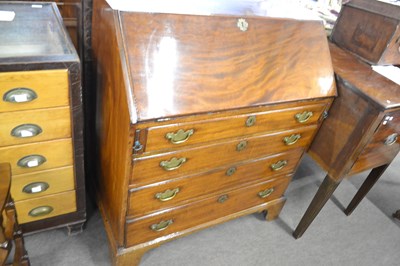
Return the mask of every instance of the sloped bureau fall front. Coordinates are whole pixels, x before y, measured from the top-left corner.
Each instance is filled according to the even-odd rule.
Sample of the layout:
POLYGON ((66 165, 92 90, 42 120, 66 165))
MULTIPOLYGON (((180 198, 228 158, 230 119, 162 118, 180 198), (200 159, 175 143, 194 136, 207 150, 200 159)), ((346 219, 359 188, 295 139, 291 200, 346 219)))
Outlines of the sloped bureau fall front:
POLYGON ((285 201, 283 194, 304 152, 308 148, 336 93, 328 46, 321 22, 267 17, 254 4, 235 2, 225 3, 223 10, 208 10, 208 14, 218 13, 223 15, 203 15, 177 9, 175 14, 159 13, 151 9, 140 12, 115 10, 103 1, 95 1, 93 26, 93 45, 97 72, 99 163, 99 202, 110 242, 114 265, 137 265, 144 252, 164 242, 246 214, 265 211, 267 220, 277 217, 285 201))

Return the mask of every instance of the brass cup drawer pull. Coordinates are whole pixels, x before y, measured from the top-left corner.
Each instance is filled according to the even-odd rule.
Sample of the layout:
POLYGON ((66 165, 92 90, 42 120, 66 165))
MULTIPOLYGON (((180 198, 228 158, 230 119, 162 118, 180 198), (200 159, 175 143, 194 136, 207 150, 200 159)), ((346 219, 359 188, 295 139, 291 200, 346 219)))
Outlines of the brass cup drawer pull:
POLYGON ((160 192, 155 194, 155 198, 163 202, 171 200, 178 194, 180 190, 179 188, 174 188, 176 189, 169 189, 163 192, 160 192))
POLYGON ((274 188, 271 188, 258 192, 258 196, 261 198, 263 198, 263 199, 268 197, 269 196, 274 192, 274 188))
POLYGON ((17 126, 11 130, 11 136, 18 138, 27 138, 36 136, 42 133, 42 130, 40 126, 33 124, 22 124, 18 126, 17 126))
POLYGON ((384 144, 388 146, 392 145, 397 142, 398 138, 398 134, 396 133, 389 135, 385 140, 384 144))
POLYGON ((32 89, 26 88, 16 88, 8 91, 3 95, 3 101, 11 103, 21 103, 30 102, 34 100, 38 97, 36 93, 32 89))
POLYGON ((248 143, 247 141, 242 141, 238 143, 236 147, 237 152, 238 151, 241 151, 245 149, 247 147, 248 143))
POLYGON ((186 131, 182 130, 184 129, 180 129, 175 133, 167 133, 165 136, 165 138, 169 140, 172 144, 180 144, 186 142, 194 133, 194 129, 190 129, 186 131))
POLYGON ((288 137, 284 137, 284 139, 283 140, 285 144, 289 146, 290 145, 292 145, 296 143, 301 137, 301 135, 299 134, 294 134, 288 137))
POLYGON ((256 116, 252 115, 253 116, 249 116, 246 121, 246 123, 245 123, 247 127, 251 127, 251 126, 255 125, 256 121, 256 116))
POLYGON ((235 167, 231 167, 226 171, 226 175, 228 176, 232 176, 237 170, 237 168, 235 167))
POLYGON ((304 111, 303 113, 299 113, 295 115, 295 119, 300 123, 304 123, 308 121, 313 115, 313 112, 309 111, 304 111))
POLYGON ((39 193, 45 191, 50 187, 48 183, 44 182, 33 182, 23 187, 22 191, 25 193, 30 194, 34 194, 39 193))
POLYGON ((164 230, 168 228, 169 226, 173 224, 173 220, 171 218, 170 220, 162 221, 161 222, 157 224, 153 224, 150 226, 151 230, 156 231, 154 232, 159 232, 164 230))
POLYGON ((169 171, 175 170, 181 167, 187 160, 188 159, 184 158, 179 158, 179 159, 175 157, 168 161, 162 161, 161 160, 160 165, 164 170, 169 171))
POLYGON ((30 211, 29 211, 28 215, 32 217, 37 217, 44 216, 49 214, 53 211, 53 207, 49 206, 40 206, 35 208, 30 211))
POLYGON ((274 171, 278 171, 284 168, 288 163, 288 161, 286 160, 281 160, 273 164, 271 164, 271 169, 274 171))
POLYGON ((226 193, 225 195, 220 196, 217 201, 219 203, 223 203, 229 199, 229 197, 226 193))
POLYGON ((24 168, 30 168, 37 167, 43 164, 47 161, 45 157, 41 155, 29 155, 20 159, 17 163, 18 166, 24 168))

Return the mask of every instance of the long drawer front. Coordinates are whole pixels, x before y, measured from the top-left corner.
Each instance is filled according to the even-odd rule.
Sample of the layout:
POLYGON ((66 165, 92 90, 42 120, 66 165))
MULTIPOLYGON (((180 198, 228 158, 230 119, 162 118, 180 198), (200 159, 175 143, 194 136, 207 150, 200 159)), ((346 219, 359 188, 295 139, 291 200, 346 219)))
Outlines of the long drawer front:
POLYGON ((152 240, 202 224, 219 218, 257 206, 261 206, 269 201, 276 199, 282 196, 290 181, 290 177, 281 177, 254 185, 239 189, 230 191, 194 202, 189 204, 183 205, 171 210, 162 212, 157 215, 152 215, 146 216, 136 219, 128 220, 126 226, 126 247, 152 240))
POLYGON ((317 126, 313 125, 296 129, 262 135, 251 136, 220 143, 212 144, 207 146, 197 147, 181 151, 176 151, 153 156, 142 157, 134 159, 134 165, 131 180, 131 184, 137 186, 178 177, 190 174, 194 172, 203 172, 208 170, 238 162, 252 158, 259 158, 300 147, 307 147, 313 138, 317 126))
POLYGON ((128 216, 132 216, 136 217, 148 213, 172 207, 187 201, 197 200, 201 197, 206 197, 219 191, 227 190, 252 181, 265 181, 286 173, 292 173, 297 166, 300 159, 303 153, 303 149, 299 148, 291 151, 255 160, 233 164, 231 166, 218 169, 202 174, 175 179, 160 183, 156 183, 149 186, 131 189, 129 199, 128 216))

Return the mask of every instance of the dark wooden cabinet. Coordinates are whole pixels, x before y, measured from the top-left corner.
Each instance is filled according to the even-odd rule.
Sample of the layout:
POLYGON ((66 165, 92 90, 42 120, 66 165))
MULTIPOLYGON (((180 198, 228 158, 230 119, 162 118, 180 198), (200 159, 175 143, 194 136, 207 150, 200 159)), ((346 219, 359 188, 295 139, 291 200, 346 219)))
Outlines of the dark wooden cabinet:
POLYGON ((345 211, 347 215, 351 213, 397 155, 400 149, 400 86, 376 72, 367 64, 348 52, 341 49, 334 44, 329 44, 336 78, 339 97, 333 103, 329 113, 329 117, 322 125, 309 151, 310 155, 327 171, 327 175, 294 233, 296 239, 302 235, 341 182, 343 178, 367 170, 371 170, 370 174, 345 211))
POLYGON ((112 251, 113 263, 119 265, 133 265, 139 262, 144 252, 167 241, 228 220, 255 212, 267 211, 266 219, 274 219, 279 213, 285 201, 284 193, 303 154, 307 149, 320 125, 336 93, 332 67, 323 25, 316 21, 266 17, 256 3, 224 2, 223 10, 213 9, 204 10, 202 3, 190 11, 176 7, 172 13, 158 13, 150 8, 134 12, 113 9, 104 1, 95 1, 93 17, 93 46, 97 85, 98 102, 97 123, 99 158, 99 203, 112 251))
POLYGON ((83 128, 81 68, 77 53, 64 28, 62 19, 55 4, 24 2, 0 2, 1 10, 15 12, 15 18, 11 21, 0 21, 0 93, 2 98, 0 104, 0 156, 2 160, 11 164, 13 179, 11 190, 14 198, 20 224, 25 232, 35 231, 64 226, 68 226, 70 230, 81 230, 86 215, 85 198, 83 148, 83 128))

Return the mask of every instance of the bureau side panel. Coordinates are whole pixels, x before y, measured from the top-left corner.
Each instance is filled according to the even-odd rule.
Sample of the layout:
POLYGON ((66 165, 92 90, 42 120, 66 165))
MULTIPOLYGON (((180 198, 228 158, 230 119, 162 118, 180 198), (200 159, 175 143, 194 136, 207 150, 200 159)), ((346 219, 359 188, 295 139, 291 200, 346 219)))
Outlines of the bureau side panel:
POLYGON ((102 208, 105 222, 108 222, 117 245, 121 247, 124 230, 124 222, 126 210, 127 191, 129 175, 131 165, 130 158, 130 150, 132 138, 130 135, 130 120, 125 89, 123 63, 120 57, 120 53, 119 42, 116 30, 118 26, 118 19, 115 12, 110 9, 104 1, 96 1, 94 6, 93 23, 93 49, 97 76, 96 80, 97 92, 97 139, 99 154, 98 176, 99 180, 98 188, 99 192, 99 200, 102 208))
POLYGON ((353 91, 350 84, 338 77, 337 82, 339 96, 333 103, 329 113, 329 117, 324 121, 311 146, 309 153, 324 169, 333 179, 339 179, 349 171, 355 160, 367 142, 372 136, 377 125, 376 118, 379 112, 366 100, 353 91))

